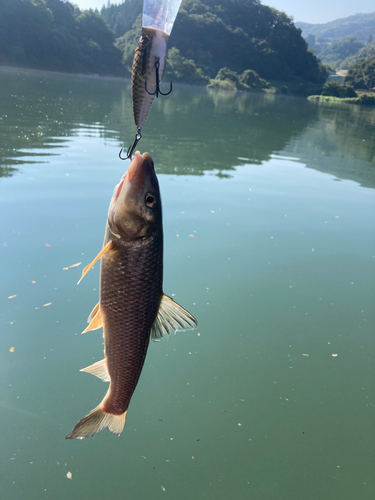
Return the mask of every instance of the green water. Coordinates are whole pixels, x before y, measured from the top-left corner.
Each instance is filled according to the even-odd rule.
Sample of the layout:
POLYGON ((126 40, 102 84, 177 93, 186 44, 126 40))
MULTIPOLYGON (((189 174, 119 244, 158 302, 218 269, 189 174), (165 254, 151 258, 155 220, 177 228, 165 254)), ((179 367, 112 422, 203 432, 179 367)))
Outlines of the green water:
POLYGON ((130 144, 134 137, 129 82, 4 69, 0 69, 0 331, 0 408, 1 414, 0 499, 100 500, 115 497, 131 500, 169 499, 368 500, 375 498, 374 454, 375 436, 374 332, 375 318, 375 111, 353 106, 321 106, 304 100, 271 96, 209 92, 201 88, 177 86, 170 96, 156 100, 138 146, 153 155, 163 198, 165 245, 164 290, 198 318, 199 328, 150 346, 143 372, 129 409, 126 426, 120 438, 105 431, 85 441, 64 441, 76 422, 98 404, 106 392, 106 384, 78 370, 102 358, 102 340, 100 331, 80 335, 89 313, 98 300, 98 265, 76 286, 81 270, 101 249, 108 206, 114 187, 129 164, 118 159, 119 148, 130 144), (81 267, 62 270, 81 261, 81 267))

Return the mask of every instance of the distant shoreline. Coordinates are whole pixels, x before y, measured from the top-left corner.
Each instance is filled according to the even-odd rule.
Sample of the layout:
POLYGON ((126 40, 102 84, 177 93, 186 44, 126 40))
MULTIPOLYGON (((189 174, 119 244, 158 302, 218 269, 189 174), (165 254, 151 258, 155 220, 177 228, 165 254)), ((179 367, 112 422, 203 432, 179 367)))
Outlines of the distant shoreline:
POLYGON ((330 96, 316 95, 312 95, 307 98, 308 100, 313 101, 328 103, 335 103, 352 104, 364 106, 375 106, 375 93, 370 92, 368 93, 362 93, 358 97, 348 98, 342 98, 330 96))
POLYGON ((30 73, 44 73, 57 75, 62 76, 73 76, 83 78, 96 79, 101 78, 99 79, 104 79, 110 81, 115 81, 119 80, 126 81, 130 81, 130 75, 128 77, 94 74, 78 73, 66 72, 51 70, 23 67, 14 66, 0 65, 0 70, 3 70, 11 72, 15 72, 22 71, 30 73))

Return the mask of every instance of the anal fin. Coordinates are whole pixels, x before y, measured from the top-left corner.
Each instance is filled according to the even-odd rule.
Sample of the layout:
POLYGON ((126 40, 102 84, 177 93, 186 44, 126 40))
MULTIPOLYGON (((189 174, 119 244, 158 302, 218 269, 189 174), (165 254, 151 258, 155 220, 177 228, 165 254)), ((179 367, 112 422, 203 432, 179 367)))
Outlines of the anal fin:
POLYGON ((163 338, 165 338, 172 334, 176 333, 176 331, 191 330, 197 327, 197 321, 192 315, 172 299, 165 295, 163 295, 160 304, 158 313, 151 329, 151 339, 154 341, 159 341, 163 338))
POLYGON ((106 382, 110 382, 110 376, 107 369, 106 359, 105 358, 87 367, 80 370, 82 372, 86 372, 96 376, 102 380, 106 382))
POLYGON ((83 269, 81 277, 77 283, 78 285, 83 278, 90 270, 99 259, 110 249, 113 243, 111 240, 99 253, 92 262, 83 269))

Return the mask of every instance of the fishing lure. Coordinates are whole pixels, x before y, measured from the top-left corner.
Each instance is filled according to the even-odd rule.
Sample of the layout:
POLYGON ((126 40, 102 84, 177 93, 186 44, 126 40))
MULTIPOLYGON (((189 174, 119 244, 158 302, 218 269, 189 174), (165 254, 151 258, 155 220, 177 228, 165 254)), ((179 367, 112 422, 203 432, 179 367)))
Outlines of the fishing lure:
POLYGON ((138 142, 142 138, 141 131, 146 121, 154 99, 161 95, 169 95, 172 90, 172 81, 169 91, 165 93, 161 91, 160 86, 165 66, 168 39, 170 35, 182 0, 144 0, 141 37, 135 50, 131 75, 131 87, 134 119, 137 131, 133 145, 129 147, 126 157, 121 157, 122 149, 119 154, 120 160, 131 159, 138 142))

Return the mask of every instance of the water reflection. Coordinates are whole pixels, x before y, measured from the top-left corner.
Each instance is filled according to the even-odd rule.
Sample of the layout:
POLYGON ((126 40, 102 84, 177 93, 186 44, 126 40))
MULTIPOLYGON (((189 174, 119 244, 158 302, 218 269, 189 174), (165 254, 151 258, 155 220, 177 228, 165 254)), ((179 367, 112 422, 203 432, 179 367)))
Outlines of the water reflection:
POLYGON ((311 124, 305 132, 301 134, 297 141, 293 141, 286 149, 288 154, 296 156, 310 168, 333 175, 338 179, 346 179, 355 181, 364 187, 375 187, 375 143, 371 138, 375 131, 375 114, 374 110, 357 106, 348 105, 340 106, 325 105, 319 107, 319 119, 311 124))
MULTIPOLYGON (((293 156, 311 168, 334 175, 338 178, 354 180, 364 186, 375 187, 375 144, 372 139, 375 131, 375 114, 374 110, 352 106, 320 106, 305 100, 278 96, 217 91, 191 87, 178 86, 170 98, 155 100, 153 110, 144 128, 141 149, 157 153, 156 163, 159 172, 180 175, 202 175, 205 171, 214 170, 219 177, 226 177, 234 167, 245 163, 260 164, 270 159, 273 154, 293 156)), ((133 139, 135 128, 133 122, 129 81, 124 81, 0 68, 0 75, 2 82, 0 130, 3 139, 0 148, 0 177, 12 176, 20 164, 48 162, 48 155, 59 154, 55 148, 67 147, 69 139, 82 134, 102 138, 127 149, 133 139)))
POLYGON ((174 97, 178 104, 177 109, 173 107, 172 99, 159 100, 156 105, 163 115, 169 135, 164 137, 152 132, 158 128, 156 113, 149 117, 150 132, 149 136, 152 146, 157 141, 163 141, 159 154, 162 165, 162 171, 168 173, 202 175, 206 170, 229 171, 239 165, 246 163, 259 164, 270 159, 271 154, 283 150, 293 138, 297 138, 309 123, 317 119, 317 107, 311 106, 309 102, 301 100, 289 99, 254 94, 208 91, 204 89, 194 89, 193 103, 188 89, 179 88, 174 97))
POLYGON ((111 81, 99 81, 85 77, 79 77, 67 75, 56 75, 51 73, 0 68, 0 75, 2 86, 2 92, 0 98, 0 133, 2 137, 0 149, 0 164, 7 175, 11 175, 18 169, 10 168, 22 164, 48 161, 46 157, 55 154, 54 149, 64 147, 69 138, 77 134, 77 130, 82 126, 91 126, 100 130, 104 125, 106 116, 110 111, 112 102, 120 100, 120 88, 116 95, 117 86, 108 91, 111 86, 111 81))

